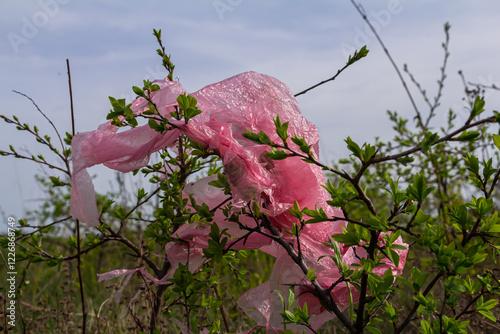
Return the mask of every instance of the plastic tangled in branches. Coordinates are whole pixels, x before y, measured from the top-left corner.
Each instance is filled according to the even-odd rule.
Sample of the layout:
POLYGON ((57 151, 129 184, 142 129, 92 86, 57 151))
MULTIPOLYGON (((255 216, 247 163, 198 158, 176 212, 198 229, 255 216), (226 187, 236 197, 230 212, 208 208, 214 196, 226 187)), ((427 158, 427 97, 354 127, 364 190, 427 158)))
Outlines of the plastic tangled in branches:
MULTIPOLYGON (((174 145, 179 135, 183 134, 221 157, 231 190, 231 202, 233 209, 243 208, 250 200, 259 203, 274 226, 291 231, 294 219, 288 211, 296 200, 301 208, 322 208, 329 217, 342 217, 341 210, 328 205, 329 195, 323 187, 325 180, 321 167, 304 161, 299 156, 273 161, 265 155, 270 146, 256 143, 242 136, 248 129, 257 134, 261 130, 267 134, 272 142, 282 143, 276 132, 274 120, 278 114, 282 122, 289 122, 288 133, 305 139, 316 158, 319 152, 319 136, 316 127, 302 116, 297 102, 289 88, 277 79, 253 72, 247 72, 208 86, 192 94, 198 101, 197 107, 203 112, 187 123, 171 119, 170 112, 175 110, 177 96, 184 93, 180 83, 161 80, 161 89, 152 94, 152 99, 161 115, 174 124, 174 128, 161 134, 146 125, 119 132, 117 127, 107 123, 100 126, 97 130, 76 135, 72 141, 73 163, 71 214, 91 226, 99 225, 94 189, 87 168, 98 163, 125 173, 146 166, 152 153, 174 145)), ((261 249, 277 258, 269 281, 245 293, 238 301, 239 306, 261 327, 265 327, 269 332, 278 331, 283 327, 282 304, 276 290, 285 294, 290 285, 296 286, 297 304, 307 303, 311 319, 311 326, 315 331, 335 316, 323 308, 313 293, 307 293, 311 283, 285 250, 264 235, 254 233, 232 245, 231 249, 261 249)), ((300 237, 301 249, 306 266, 315 270, 318 283, 326 289, 341 277, 336 264, 328 257, 319 258, 324 255, 335 255, 333 249, 324 245, 331 235, 342 232, 343 221, 326 221, 305 226, 300 237)), ((174 233, 184 243, 170 242, 166 245, 166 254, 172 266, 164 278, 151 280, 154 284, 165 284, 167 279, 172 277, 179 263, 188 263, 191 271, 197 270, 204 261, 202 250, 208 246, 210 228, 201 224, 185 224, 174 233)), ((208 185, 216 176, 210 176, 187 185, 183 192, 194 197, 197 203, 205 203, 212 209, 229 198, 222 190, 208 185)), ((352 297, 356 303, 356 289, 349 294, 346 283, 339 283, 331 292, 333 299, 341 309, 346 309, 352 297)), ((235 223, 227 221, 221 210, 216 210, 214 220, 220 228, 236 239, 248 234, 235 223)), ((397 267, 388 260, 376 269, 378 275, 390 269, 395 276, 401 274, 406 258, 407 250, 397 250, 401 261, 397 267)), ((350 248, 341 248, 343 262, 350 266, 357 262, 362 250, 350 248)), ((134 101, 131 108, 137 115, 147 109, 147 100, 140 98, 134 101)), ((111 272, 100 276, 100 280, 134 273, 137 269, 111 272)), ((253 229, 257 224, 253 218, 241 215, 239 223, 253 229)), ((290 329, 310 330, 303 326, 291 325, 290 329)), ((289 145, 292 150, 301 151, 291 141, 289 145)), ((397 243, 407 246, 399 238, 397 243)))

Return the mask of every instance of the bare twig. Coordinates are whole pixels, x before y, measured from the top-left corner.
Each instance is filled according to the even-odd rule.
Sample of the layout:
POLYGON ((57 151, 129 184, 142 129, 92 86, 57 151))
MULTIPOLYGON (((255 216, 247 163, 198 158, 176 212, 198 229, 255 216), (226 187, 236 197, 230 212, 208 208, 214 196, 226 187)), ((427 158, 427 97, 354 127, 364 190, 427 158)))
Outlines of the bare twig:
POLYGON ((46 225, 37 226, 33 226, 27 225, 22 227, 24 227, 36 229, 36 230, 32 232, 27 234, 23 234, 20 236, 16 238, 16 241, 30 236, 40 231, 56 224, 58 224, 66 221, 71 219, 73 217, 69 216, 58 220, 46 225))
MULTIPOLYGON (((85 334, 86 332, 86 324, 87 314, 85 304, 85 297, 83 287, 83 281, 81 269, 81 251, 80 228, 80 224, 79 219, 76 219, 76 232, 77 258, 77 265, 79 284, 81 302, 82 312, 82 333, 85 334)), ((73 105, 72 90, 69 61, 67 58, 66 61, 68 74, 68 78, 70 101, 71 112, 72 128, 72 135, 74 136, 75 134, 73 105)), ((61 139, 58 133, 58 135, 59 139, 61 139)), ((69 174, 70 172, 68 167, 69 174)), ((62 140, 61 143, 62 146, 62 140)))
POLYGON ((62 139, 57 129, 51 120, 43 113, 39 107, 32 98, 25 94, 15 90, 13 90, 13 92, 23 96, 30 100, 39 112, 50 124, 55 131, 61 145, 62 150, 64 150, 64 146, 62 140, 62 139))
POLYGON ((351 65, 351 64, 348 63, 342 68, 338 70, 336 74, 332 77, 323 81, 320 82, 300 92, 294 95, 296 97, 302 95, 315 88, 328 82, 335 80, 345 69, 351 65))
POLYGON ((73 102, 72 87, 70 70, 69 59, 66 59, 67 68, 68 78, 69 91, 70 99, 71 115, 72 133, 73 137, 75 134, 75 127, 74 108, 73 102))
POLYGON ((419 125, 422 129, 426 129, 425 128, 421 115, 413 98, 403 77, 399 69, 379 35, 376 30, 371 23, 366 14, 362 8, 360 4, 357 3, 353 0, 351 2, 362 17, 368 25, 370 29, 373 33, 390 61, 396 72, 405 90, 416 113, 416 117, 419 125))

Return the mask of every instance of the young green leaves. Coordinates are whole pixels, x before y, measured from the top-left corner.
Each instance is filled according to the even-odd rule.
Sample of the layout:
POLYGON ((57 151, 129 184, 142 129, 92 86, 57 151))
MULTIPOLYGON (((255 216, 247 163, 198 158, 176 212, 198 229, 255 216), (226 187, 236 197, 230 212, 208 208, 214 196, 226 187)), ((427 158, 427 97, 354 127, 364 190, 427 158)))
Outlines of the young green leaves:
POLYGON ((112 106, 112 108, 105 119, 112 120, 112 125, 119 126, 123 126, 130 125, 132 128, 138 125, 137 121, 131 108, 131 104, 126 104, 125 99, 116 99, 110 96, 109 100, 112 106), (123 117, 123 120, 120 120, 120 117, 123 117))
POLYGON ((185 123, 187 124, 190 119, 202 113, 202 111, 201 110, 197 108, 197 100, 194 96, 185 94, 181 95, 179 95, 177 99, 178 104, 183 116, 184 116, 185 123))
POLYGON ((153 28, 153 35, 155 36, 160 47, 161 48, 157 49, 157 53, 162 59, 162 64, 167 71, 169 72, 168 76, 167 76, 170 81, 173 81, 173 73, 175 66, 172 62, 171 59, 171 55, 167 55, 165 52, 165 49, 162 43, 161 33, 161 29, 157 30, 153 28))
POLYGON ((368 161, 375 155, 377 151, 376 147, 366 143, 361 147, 349 137, 343 141, 345 141, 347 145, 347 148, 351 151, 354 156, 360 159, 362 163, 366 163, 368 161))
POLYGON ((346 65, 348 66, 351 65, 357 61, 364 57, 366 57, 369 52, 369 51, 366 47, 366 45, 359 50, 355 50, 354 54, 351 56, 350 54, 346 65))

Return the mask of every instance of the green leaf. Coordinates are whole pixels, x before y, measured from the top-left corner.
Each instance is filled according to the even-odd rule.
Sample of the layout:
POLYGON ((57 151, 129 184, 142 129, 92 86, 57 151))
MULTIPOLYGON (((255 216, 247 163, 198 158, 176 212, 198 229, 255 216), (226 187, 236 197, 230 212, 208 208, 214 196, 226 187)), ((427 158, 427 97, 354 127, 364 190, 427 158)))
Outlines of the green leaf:
POLYGON ((283 142, 285 144, 288 137, 288 128, 289 122, 284 122, 286 123, 282 124, 279 116, 278 114, 274 120, 274 123, 276 127, 276 132, 283 142))
POLYGON ((150 128, 158 132, 163 133, 165 130, 164 126, 163 126, 161 122, 160 124, 154 119, 150 118, 148 121, 148 124, 150 128))
POLYGON ((77 241, 76 237, 72 236, 71 236, 67 239, 69 240, 65 243, 70 247, 75 247, 75 249, 77 245, 77 241))
POLYGON ((488 231, 488 232, 493 233, 499 233, 500 231, 500 224, 496 224, 492 226, 491 227, 488 231))
POLYGON ((311 281, 315 280, 317 277, 315 275, 315 270, 313 269, 309 269, 307 273, 307 278, 311 281))
POLYGON ((388 317, 391 319, 396 315, 396 311, 394 307, 390 304, 389 304, 386 299, 385 303, 386 305, 384 309, 384 310, 388 317))
POLYGON ((257 134, 252 132, 249 130, 247 130, 247 132, 242 134, 242 136, 256 143, 267 145, 272 145, 272 143, 269 137, 261 130, 257 134))
POLYGON ((101 210, 103 213, 108 211, 111 206, 114 202, 114 200, 110 199, 108 199, 103 206, 102 210, 101 210))
POLYGON ((463 158, 468 168, 467 168, 470 172, 474 174, 479 175, 479 159, 476 157, 470 154, 470 152, 467 152, 465 156, 463 158))
POLYGON ((413 184, 409 185, 407 189, 407 193, 413 197, 417 202, 421 203, 435 188, 436 187, 427 187, 427 182, 425 177, 422 172, 418 174, 415 174, 413 178, 413 184))
POLYGON ((500 113, 497 111, 495 110, 493 111, 495 119, 498 124, 500 124, 500 113))
POLYGON ((405 156, 407 157, 401 157, 396 159, 398 163, 400 163, 404 165, 405 166, 407 166, 407 164, 411 163, 415 160, 414 158, 410 156, 405 156))
POLYGON ((479 310, 477 311, 485 317, 494 322, 496 322, 497 319, 496 318, 491 311, 485 310, 479 310))
POLYGON ((387 230, 389 226, 386 220, 378 216, 373 216, 375 215, 370 214, 370 217, 363 220, 365 221, 362 221, 370 225, 369 229, 372 230, 383 230, 383 231, 387 230))
POLYGON ((63 186, 64 184, 60 181, 61 180, 57 177, 50 176, 50 180, 51 180, 53 186, 56 187, 63 186))
POLYGON ((323 222, 328 220, 328 217, 323 208, 315 208, 315 210, 311 210, 307 208, 305 208, 301 211, 306 215, 313 218, 308 220, 304 223, 309 224, 323 222))
POLYGON ((285 311, 281 313, 282 317, 287 321, 291 322, 295 322, 297 321, 297 317, 291 312, 289 310, 285 310, 285 311))
POLYGON ((369 52, 369 51, 366 47, 366 45, 359 50, 355 50, 354 54, 351 56, 350 54, 346 65, 351 65, 357 61, 364 57, 366 57, 369 52))
POLYGON ((427 307, 428 303, 426 299, 421 292, 417 295, 412 298, 420 304, 427 307))
POLYGON ((292 141, 296 144, 303 153, 310 154, 310 149, 312 145, 308 145, 305 139, 303 138, 299 138, 296 134, 293 138, 292 136, 292 141))
POLYGON ((145 98, 146 96, 143 90, 143 89, 140 88, 136 86, 133 86, 132 89, 133 90, 136 95, 137 93, 137 95, 145 98))
POLYGON ((292 287, 291 285, 288 290, 288 305, 287 303, 288 308, 291 308, 295 300, 294 289, 293 285, 292 287))
POLYGON ((485 110, 484 107, 485 103, 484 98, 477 96, 474 102, 473 109, 472 107, 470 118, 472 119, 481 114, 485 110))
POLYGON ((456 139, 459 141, 471 141, 475 139, 480 136, 480 133, 477 131, 468 131, 464 130, 461 135, 456 139))
POLYGON ((67 132, 66 133, 66 138, 65 136, 64 141, 67 145, 71 145, 72 138, 73 138, 72 134, 71 134, 67 132))
POLYGON ((365 143, 363 146, 364 147, 364 151, 362 153, 362 161, 369 161, 372 156, 377 152, 377 148, 374 146, 365 143))
POLYGON ((353 155, 361 159, 361 156, 362 152, 360 146, 349 137, 346 138, 348 139, 343 140, 347 143, 347 147, 353 154, 353 155))
POLYGON ((481 309, 482 308, 489 310, 493 308, 497 305, 498 301, 499 300, 491 299, 481 305, 481 309))
POLYGON ((281 160, 286 159, 289 155, 289 154, 282 150, 279 150, 272 146, 271 151, 266 152, 266 156, 267 156, 274 160, 281 160))
POLYGON ((413 267, 411 270, 411 279, 413 283, 413 285, 412 283, 413 290, 418 293, 425 283, 429 275, 429 273, 421 273, 421 272, 417 267, 413 267))
POLYGON ((429 150, 432 145, 436 143, 439 139, 439 135, 436 133, 432 133, 429 131, 428 130, 425 134, 424 138, 419 144, 420 147, 421 145, 422 151, 425 155, 429 150))
POLYGON ((282 294, 279 290, 276 289, 271 292, 276 292, 281 300, 283 309, 284 311, 286 308, 286 307, 283 295, 282 294))
POLYGON ((364 327, 366 328, 365 329, 369 331, 374 334, 382 334, 382 332, 378 329, 374 327, 368 325, 364 327))
POLYGON ((345 233, 337 234, 332 235, 332 238, 336 241, 343 244, 350 245, 358 245, 360 241, 360 240, 355 233, 349 232, 345 233))
POLYGON ((211 181, 208 184, 214 187, 219 188, 226 188, 229 184, 228 185, 227 175, 220 173, 218 174, 217 175, 217 180, 211 181))
POLYGON ((495 146, 500 150, 500 135, 493 135, 493 138, 495 146))
POLYGON ((417 225, 424 223, 429 220, 431 216, 429 215, 424 214, 421 209, 418 209, 417 213, 413 222, 416 226, 417 225))
POLYGON ((422 329, 422 333, 426 334, 430 334, 433 333, 430 323, 426 320, 422 320, 420 324, 420 325, 422 329))

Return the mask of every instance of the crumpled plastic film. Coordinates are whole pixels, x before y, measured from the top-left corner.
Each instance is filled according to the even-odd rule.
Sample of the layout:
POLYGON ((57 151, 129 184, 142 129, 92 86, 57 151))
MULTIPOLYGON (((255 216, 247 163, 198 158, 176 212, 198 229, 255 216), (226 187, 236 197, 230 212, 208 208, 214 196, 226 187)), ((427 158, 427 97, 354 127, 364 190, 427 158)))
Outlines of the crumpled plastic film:
MULTIPOLYGON (((272 161, 265 156, 267 145, 257 145, 241 135, 249 129, 255 132, 265 131, 274 142, 281 142, 275 131, 273 119, 279 115, 283 123, 289 121, 289 133, 304 137, 308 143, 312 145, 312 151, 317 157, 319 136, 316 127, 302 116, 298 105, 289 88, 275 78, 253 72, 246 72, 208 86, 193 94, 198 100, 198 108, 204 112, 187 123, 171 121, 179 127, 162 135, 149 128, 147 125, 120 132, 108 123, 103 125, 97 130, 76 135, 73 139, 73 165, 71 214, 91 226, 97 226, 98 218, 92 182, 85 169, 91 166, 103 163, 110 168, 126 172, 145 166, 151 154, 165 147, 171 146, 180 133, 185 134, 195 141, 218 152, 222 159, 232 189, 233 205, 243 205, 247 201, 258 195, 263 195, 267 198, 268 210, 274 215, 286 211, 293 203, 293 198, 308 200, 311 206, 326 194, 323 190, 313 187, 325 179, 319 167, 304 163, 298 158, 292 158, 288 161, 272 161), (310 192, 292 188, 298 181, 303 188, 306 179, 316 191, 310 192)), ((154 92, 153 100, 160 110, 167 112, 175 103, 175 99, 183 90, 178 83, 165 82, 159 91, 154 92)), ((139 98, 131 105, 135 113, 142 113, 147 106, 145 99, 139 98)), ((289 146, 298 150, 295 144, 290 141, 289 146)))
MULTIPOLYGON (((319 136, 316 127, 301 115, 298 104, 289 88, 277 79, 253 72, 246 72, 208 86, 192 94, 198 101, 197 107, 203 112, 188 122, 173 120, 168 114, 175 109, 177 96, 185 92, 180 84, 166 80, 155 81, 162 88, 152 94, 152 98, 161 115, 168 118, 174 128, 160 135, 146 125, 122 131, 108 122, 101 125, 97 130, 76 135, 73 139, 73 161, 71 214, 91 226, 99 225, 93 185, 86 168, 101 163, 112 169, 127 172, 147 165, 151 154, 162 149, 174 146, 179 135, 183 134, 204 147, 217 153, 221 158, 231 189, 231 198, 221 190, 210 185, 216 176, 205 177, 185 186, 184 195, 193 197, 198 205, 205 202, 211 210, 229 199, 235 211, 254 200, 276 228, 290 231, 297 219, 288 212, 296 200, 300 208, 322 208, 328 217, 343 218, 342 211, 327 204, 331 197, 324 188, 325 178, 321 167, 303 161, 301 157, 292 157, 282 160, 272 160, 266 156, 269 146, 252 142, 242 135, 248 131, 266 133, 272 142, 282 145, 282 140, 276 133, 274 119, 279 115, 281 123, 289 122, 288 135, 303 138, 311 147, 311 152, 317 159, 319 152, 319 136)), ((277 258, 269 281, 246 292, 237 303, 256 323, 256 327, 265 327, 268 333, 277 333, 283 329, 282 306, 277 290, 286 296, 289 287, 294 285, 295 297, 303 292, 294 305, 307 303, 310 314, 314 315, 310 323, 316 332, 325 322, 333 318, 334 314, 325 310, 314 295, 314 288, 304 273, 285 250, 270 238, 258 233, 252 233, 241 227, 256 228, 258 223, 250 216, 240 215, 238 223, 228 221, 221 210, 216 210, 212 220, 230 236, 227 245, 234 249, 259 249, 277 258)), ((326 221, 305 226, 301 233, 300 242, 304 261, 307 267, 315 270, 317 281, 324 289, 329 287, 341 277, 333 260, 322 255, 334 255, 333 249, 325 245, 333 234, 342 233, 342 228, 347 226, 346 221, 326 221)), ((172 236, 177 239, 166 244, 165 251, 171 267, 164 278, 147 277, 156 284, 165 284, 167 278, 171 278, 180 263, 188 266, 189 270, 195 271, 204 263, 203 251, 208 245, 209 223, 195 222, 180 227, 172 236)), ((373 272, 381 276, 389 269, 395 275, 401 275, 406 260, 407 250, 396 250, 401 261, 397 266, 384 258, 383 265, 375 268, 373 272)), ((349 306, 350 298, 346 282, 341 282, 330 293, 341 310, 349 306)), ((359 263, 359 258, 367 255, 363 248, 343 248, 340 244, 342 261, 349 266, 359 263)), ((130 275, 137 270, 146 273, 143 268, 110 272, 100 276, 100 280, 123 275, 130 275)), ((148 108, 146 99, 138 98, 131 105, 135 114, 143 113, 148 108)), ((283 237, 297 249, 296 238, 283 232, 283 237)), ((351 286, 352 299, 356 303, 359 297, 358 291, 351 286)), ((287 143, 293 151, 301 151, 289 138, 287 143)), ((311 331, 303 326, 289 325, 289 329, 311 331)), ((408 247, 399 237, 396 243, 408 247)), ((262 232, 270 233, 260 226, 262 232)))

